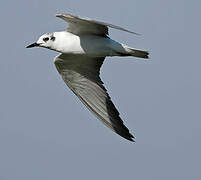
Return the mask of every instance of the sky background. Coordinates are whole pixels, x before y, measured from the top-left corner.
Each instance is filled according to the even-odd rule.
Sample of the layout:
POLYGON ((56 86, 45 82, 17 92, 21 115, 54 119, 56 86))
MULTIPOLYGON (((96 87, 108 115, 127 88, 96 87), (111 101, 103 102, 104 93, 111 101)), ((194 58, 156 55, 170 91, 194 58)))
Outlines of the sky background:
POLYGON ((157 0, 136 0, 112 1, 104 0, 99 1, 89 0, 62 0, 58 1, 38 0, 14 0, 1 1, 0 11, 1 31, 0 88, 0 180, 56 180, 79 179, 113 179, 117 180, 128 179, 142 180, 147 179, 161 180, 178 179, 186 180, 193 179, 201 179, 200 169, 201 165, 201 85, 200 81, 201 75, 200 42, 201 44, 200 1, 174 0, 165 1, 157 0), (101 76, 112 99, 126 125, 136 137, 136 142, 132 143, 120 137, 108 129, 89 112, 65 85, 54 66, 53 59, 58 53, 43 48, 25 49, 27 45, 36 41, 40 35, 46 32, 60 31, 66 29, 66 23, 55 16, 56 13, 71 13, 114 24, 142 34, 142 36, 137 36, 110 28, 110 37, 121 42, 140 49, 148 50, 150 54, 150 60, 144 60, 131 57, 112 57, 106 59, 101 70, 101 76))

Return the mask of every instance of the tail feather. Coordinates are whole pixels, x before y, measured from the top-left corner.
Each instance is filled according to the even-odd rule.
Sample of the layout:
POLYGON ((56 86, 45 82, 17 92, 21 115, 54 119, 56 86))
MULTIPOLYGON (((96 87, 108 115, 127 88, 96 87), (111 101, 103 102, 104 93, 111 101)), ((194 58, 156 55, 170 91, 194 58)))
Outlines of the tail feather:
POLYGON ((147 51, 145 51, 133 48, 126 46, 124 46, 124 48, 126 51, 125 55, 130 56, 135 56, 136 57, 148 59, 149 57, 149 52, 147 51))
POLYGON ((129 53, 130 53, 131 56, 135 56, 136 57, 148 59, 149 58, 148 54, 149 56, 149 52, 145 51, 132 48, 127 48, 129 53))
POLYGON ((148 59, 149 58, 148 54, 149 56, 149 52, 135 49, 130 49, 132 50, 131 55, 136 57, 148 59))

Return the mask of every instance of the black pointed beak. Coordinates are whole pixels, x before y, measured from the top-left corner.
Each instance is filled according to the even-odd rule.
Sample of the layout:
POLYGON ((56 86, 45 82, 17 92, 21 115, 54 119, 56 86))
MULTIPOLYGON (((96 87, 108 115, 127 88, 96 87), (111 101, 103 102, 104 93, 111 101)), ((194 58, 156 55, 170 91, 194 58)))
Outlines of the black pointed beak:
POLYGON ((32 44, 27 46, 26 48, 38 47, 39 45, 39 44, 35 42, 35 43, 32 44))

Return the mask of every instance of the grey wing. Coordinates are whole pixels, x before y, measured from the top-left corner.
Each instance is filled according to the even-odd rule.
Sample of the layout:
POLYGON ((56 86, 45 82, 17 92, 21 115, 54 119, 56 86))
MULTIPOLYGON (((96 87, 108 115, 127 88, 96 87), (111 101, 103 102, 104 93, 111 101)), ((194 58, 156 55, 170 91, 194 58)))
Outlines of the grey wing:
POLYGON ((130 134, 128 129, 123 123, 119 115, 119 113, 112 102, 99 76, 99 71, 102 64, 105 58, 104 57, 94 58, 84 56, 76 55, 69 55, 61 54, 56 57, 54 61, 57 69, 66 84, 82 102, 91 112, 108 127, 115 132, 121 136, 133 142, 134 137, 130 134))
POLYGON ((139 34, 125 29, 121 27, 107 23, 98 21, 92 20, 88 18, 83 18, 69 14, 57 14, 56 17, 58 17, 68 22, 68 26, 67 31, 77 35, 82 34, 91 34, 103 36, 107 36, 108 34, 108 27, 109 27, 124 31, 138 35, 140 35, 139 34))

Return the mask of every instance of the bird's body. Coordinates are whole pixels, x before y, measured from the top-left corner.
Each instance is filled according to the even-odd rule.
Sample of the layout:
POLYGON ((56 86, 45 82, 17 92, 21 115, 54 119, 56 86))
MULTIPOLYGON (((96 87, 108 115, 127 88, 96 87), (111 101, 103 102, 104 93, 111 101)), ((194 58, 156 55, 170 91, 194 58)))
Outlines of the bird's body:
POLYGON ((66 84, 91 112, 109 128, 121 136, 133 142, 133 138, 128 129, 123 123, 119 115, 119 113, 112 102, 99 76, 100 68, 106 56, 133 56, 143 58, 148 58, 148 52, 136 49, 120 43, 109 38, 108 35, 108 27, 110 27, 136 34, 135 33, 114 25, 75 16, 68 14, 60 14, 56 16, 63 19, 69 23, 69 26, 66 31, 47 33, 41 36, 37 42, 27 46, 28 48, 38 46, 50 49, 62 53, 55 57, 54 62, 57 69, 66 84))
POLYGON ((81 35, 79 36, 66 31, 61 31, 63 32, 56 32, 53 34, 57 37, 55 41, 55 45, 54 49, 58 51, 59 52, 67 54, 77 54, 84 55, 86 54, 90 56, 98 56, 103 57, 107 56, 114 55, 112 48, 115 47, 114 45, 118 46, 118 43, 110 39, 111 38, 97 36, 95 35, 81 35))
POLYGON ((137 51, 141 50, 133 49, 125 45, 111 39, 112 38, 93 35, 88 34, 80 35, 76 35, 66 31, 62 31, 60 32, 54 32, 52 35, 56 37, 54 42, 51 46, 50 49, 66 54, 86 55, 89 56, 96 57, 117 56, 127 56, 132 55, 133 50, 137 51))

